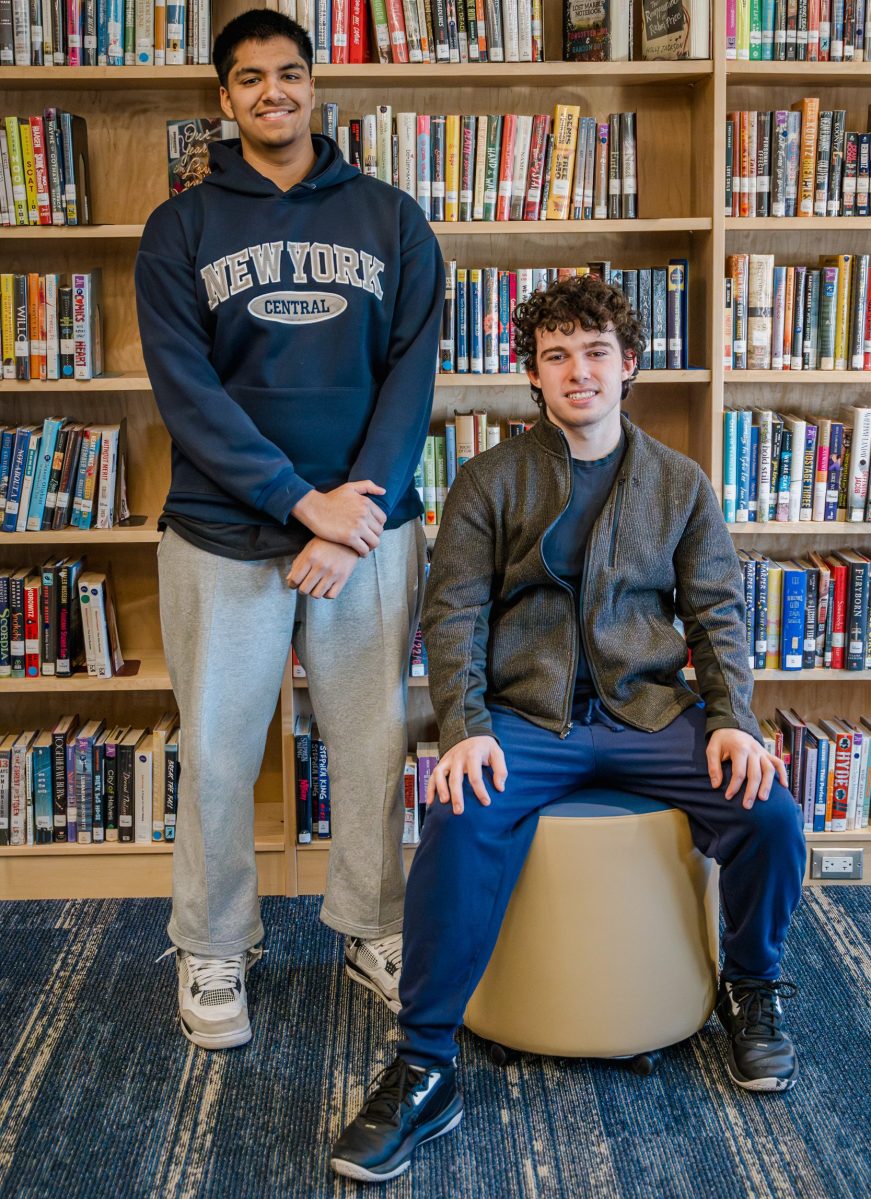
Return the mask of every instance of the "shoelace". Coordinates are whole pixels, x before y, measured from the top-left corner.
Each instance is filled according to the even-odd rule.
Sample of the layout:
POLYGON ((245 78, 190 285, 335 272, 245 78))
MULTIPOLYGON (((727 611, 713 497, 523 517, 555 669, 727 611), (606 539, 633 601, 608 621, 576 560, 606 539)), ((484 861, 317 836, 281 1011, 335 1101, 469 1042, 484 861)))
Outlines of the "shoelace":
POLYGON ((397 940, 395 944, 391 944, 393 937, 384 940, 368 942, 369 946, 392 966, 397 967, 401 966, 402 956, 402 942, 401 938, 397 940))
POLYGON ((411 1091, 419 1084, 425 1073, 421 1068, 411 1066, 402 1059, 398 1058, 376 1076, 367 1093, 360 1115, 394 1121, 403 1103, 411 1091))
POLYGON ((798 986, 791 982, 783 980, 768 982, 757 980, 739 979, 731 984, 731 996, 741 1008, 743 1018, 745 1022, 744 1030, 748 1035, 772 1038, 776 1036, 781 1015, 776 1006, 776 998, 791 999, 798 993, 798 986))
MULTIPOLYGON (((223 958, 204 958, 187 951, 186 958, 191 986, 195 994, 200 994, 209 990, 227 989, 237 992, 241 973, 244 967, 240 956, 223 958)), ((176 947, 172 946, 157 958, 157 962, 177 953, 176 947)))

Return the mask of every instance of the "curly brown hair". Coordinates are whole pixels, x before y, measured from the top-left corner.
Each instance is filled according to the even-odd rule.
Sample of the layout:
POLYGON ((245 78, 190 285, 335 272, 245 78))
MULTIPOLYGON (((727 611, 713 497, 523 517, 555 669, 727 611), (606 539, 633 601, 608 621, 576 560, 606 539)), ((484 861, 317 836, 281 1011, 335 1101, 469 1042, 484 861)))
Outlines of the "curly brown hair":
MULTIPOLYGON (((534 292, 529 299, 515 307, 513 314, 517 356, 526 368, 535 369, 537 351, 536 330, 543 329, 553 333, 558 329, 568 335, 578 326, 585 330, 613 330, 623 352, 634 352, 637 362, 647 343, 639 320, 622 290, 593 275, 571 277, 551 284, 545 290, 534 292)), ((541 390, 532 385, 532 396, 543 411, 544 403, 541 390)), ((626 401, 634 375, 623 383, 621 401, 626 401)))

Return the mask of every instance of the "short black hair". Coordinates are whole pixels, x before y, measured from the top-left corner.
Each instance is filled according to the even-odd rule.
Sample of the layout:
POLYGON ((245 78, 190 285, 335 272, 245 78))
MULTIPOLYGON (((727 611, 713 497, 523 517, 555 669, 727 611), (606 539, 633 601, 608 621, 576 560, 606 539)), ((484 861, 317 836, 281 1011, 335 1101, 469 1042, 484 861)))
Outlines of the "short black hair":
POLYGON ((226 88, 229 74, 233 66, 235 51, 238 45, 246 41, 266 42, 279 37, 286 37, 295 43, 311 74, 313 61, 313 49, 311 40, 305 29, 296 21, 274 10, 260 8, 246 11, 229 21, 215 38, 212 57, 221 86, 226 88))

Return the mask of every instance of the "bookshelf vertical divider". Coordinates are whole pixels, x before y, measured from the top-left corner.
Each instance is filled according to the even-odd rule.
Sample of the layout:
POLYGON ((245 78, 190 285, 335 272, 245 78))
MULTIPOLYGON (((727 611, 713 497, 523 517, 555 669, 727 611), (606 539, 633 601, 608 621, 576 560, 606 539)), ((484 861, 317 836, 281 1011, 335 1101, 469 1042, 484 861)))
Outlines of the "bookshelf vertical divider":
MULTIPOLYGON (((732 222, 724 217, 725 113, 733 107, 787 107, 802 95, 836 88, 842 107, 857 109, 862 84, 871 84, 871 66, 725 62, 725 0, 712 0, 712 62, 567 64, 561 63, 416 67, 315 67, 317 102, 336 100, 342 121, 388 101, 396 111, 487 113, 552 111, 557 101, 577 103, 587 113, 638 110, 639 221, 438 226, 443 253, 463 266, 529 267, 579 264, 602 257, 627 268, 663 264, 673 255, 690 261, 690 372, 649 372, 636 383, 627 411, 647 431, 698 461, 721 489, 722 415, 724 404, 835 408, 858 400, 864 377, 832 379, 828 389, 791 385, 790 377, 738 380, 723 369, 722 282, 726 254, 748 243, 796 259, 868 242, 870 221, 803 231, 795 222, 732 222)), ((81 420, 128 421, 130 509, 146 519, 137 527, 80 533, 2 535, 1 565, 42 561, 48 544, 64 554, 81 547, 96 570, 113 565, 124 654, 141 661, 139 674, 128 680, 0 680, 0 730, 41 726, 69 711, 126 723, 152 723, 172 698, 162 653, 157 599, 156 524, 169 480, 169 443, 145 375, 135 316, 131 273, 141 226, 166 193, 165 120, 218 112, 212 68, 10 68, 0 78, 0 113, 24 115, 52 104, 83 115, 88 122, 96 226, 76 229, 0 229, 3 271, 104 268, 106 376, 87 384, 0 384, 0 423, 37 422, 58 411, 81 420)), ((0 848, 0 898, 168 895, 172 884, 170 846, 58 846, 0 848)), ((257 861, 262 893, 290 895, 323 891, 329 844, 296 845, 293 723, 309 695, 288 667, 255 793, 257 861)), ((809 717, 835 711, 854 718, 862 709, 863 687, 851 678, 792 678, 768 671, 756 689, 756 711, 768 715, 776 705, 799 706, 809 717)), ((438 430, 455 408, 483 408, 500 420, 535 412, 522 378, 455 376, 437 380, 432 425, 438 430)), ((736 543, 787 556, 815 548, 812 531, 736 530, 736 543)), ((432 739, 435 729, 426 686, 409 688, 409 744, 432 739)), ((546 4, 546 51, 559 54, 561 4, 546 4)), ((871 549, 871 526, 850 526, 849 535, 824 543, 871 549)), ((216 0, 214 29, 247 5, 236 0, 216 0)), ((867 829, 846 839, 871 845, 867 829)))

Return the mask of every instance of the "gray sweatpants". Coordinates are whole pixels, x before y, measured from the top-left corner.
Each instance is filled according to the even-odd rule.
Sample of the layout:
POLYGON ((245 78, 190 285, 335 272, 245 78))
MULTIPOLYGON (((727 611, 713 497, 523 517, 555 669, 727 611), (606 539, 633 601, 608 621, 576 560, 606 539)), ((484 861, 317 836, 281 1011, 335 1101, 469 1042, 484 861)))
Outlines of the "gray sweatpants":
POLYGON ((158 549, 161 623, 164 647, 182 727, 179 808, 173 867, 173 907, 168 932, 175 946, 208 955, 238 954, 262 940, 253 836, 253 788, 260 769, 268 728, 276 706, 292 639, 307 674, 312 707, 329 754, 333 834, 321 920, 337 931, 372 939, 401 929, 405 882, 401 846, 404 817, 403 773, 407 747, 406 719, 408 659, 421 601, 425 540, 420 523, 414 521, 383 533, 378 549, 360 562, 337 600, 315 599, 300 595, 285 584, 293 556, 249 562, 206 553, 168 529, 158 549))

